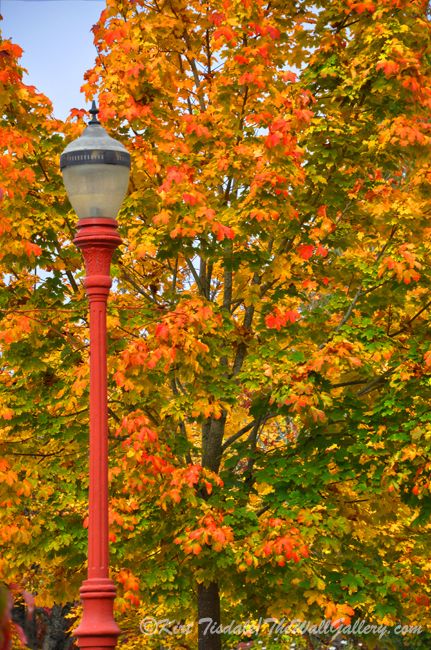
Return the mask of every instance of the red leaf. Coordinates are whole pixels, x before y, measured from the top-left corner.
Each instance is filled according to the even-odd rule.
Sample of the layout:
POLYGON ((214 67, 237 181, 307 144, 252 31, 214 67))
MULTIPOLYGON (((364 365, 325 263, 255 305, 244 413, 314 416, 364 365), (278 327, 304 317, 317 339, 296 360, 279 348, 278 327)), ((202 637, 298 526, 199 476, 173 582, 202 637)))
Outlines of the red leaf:
POLYGON ((389 77, 395 75, 399 70, 399 64, 394 61, 386 60, 377 63, 376 68, 376 70, 383 70, 384 73, 386 77, 389 77))
POLYGON ((24 248, 25 252, 29 257, 32 255, 38 256, 42 253, 42 249, 37 245, 31 242, 25 240, 24 244, 24 248))
POLYGON ((349 3, 352 10, 355 10, 358 14, 362 14, 366 11, 370 11, 368 12, 373 13, 375 10, 375 5, 373 2, 367 1, 365 2, 359 2, 349 3))
POLYGON ((166 323, 160 323, 156 326, 155 331, 155 337, 161 340, 167 340, 169 337, 169 329, 166 323))
POLYGON ((8 40, 1 42, 0 45, 0 52, 3 53, 5 52, 11 55, 15 58, 19 58, 23 55, 23 50, 19 45, 15 44, 8 40))
POLYGON ((210 22, 218 27, 220 26, 225 18, 225 14, 217 12, 213 12, 213 13, 209 15, 209 20, 210 22))
POLYGON ((199 198, 196 195, 189 193, 184 192, 182 196, 184 202, 189 204, 190 205, 195 205, 199 202, 199 198))
POLYGON ((288 322, 293 323, 300 318, 300 314, 295 310, 289 310, 285 312, 285 315, 286 323, 288 322))
POLYGON ((217 39, 221 37, 225 38, 227 42, 234 41, 236 41, 234 32, 233 31, 230 27, 226 26, 222 26, 215 30, 214 34, 214 38, 217 39))
POLYGON ((225 226, 217 222, 217 223, 214 224, 213 230, 216 234, 217 240, 220 241, 224 240, 226 238, 230 239, 234 239, 235 234, 234 233, 233 229, 227 226, 225 226))
POLYGON ((319 244, 316 249, 316 254, 322 257, 327 257, 328 253, 328 249, 320 244, 319 244))
POLYGON ((280 39, 281 33, 280 35, 280 31, 276 28, 272 26, 268 26, 266 29, 266 31, 270 37, 271 39, 276 40, 280 39))
POLYGON ((276 146, 281 142, 282 138, 282 134, 278 132, 276 132, 268 135, 265 140, 265 145, 268 149, 272 148, 276 146))
POLYGON ((314 250, 314 246, 312 245, 308 245, 302 244, 298 246, 297 251, 300 257, 306 260, 310 259, 312 257, 314 250))
POLYGON ((265 323, 269 328, 274 329, 280 330, 282 325, 281 319, 279 315, 275 314, 270 314, 265 317, 265 323))
POLYGON ((314 112, 308 109, 294 109, 294 113, 297 119, 306 123, 309 123, 314 116, 314 112))
POLYGON ((242 65, 247 65, 250 61, 250 59, 241 55, 235 55, 234 58, 235 61, 242 65))
POLYGON ((84 109, 71 108, 69 116, 71 118, 77 117, 76 118, 80 119, 87 115, 87 111, 84 109))
POLYGON ((299 311, 294 310, 290 310, 282 311, 276 307, 273 313, 269 314, 265 317, 265 323, 268 328, 280 330, 282 326, 286 326, 289 323, 295 323, 300 317, 299 311))
POLYGON ((105 41, 108 45, 112 46, 115 40, 116 41, 121 41, 122 39, 125 35, 125 30, 120 28, 118 28, 107 32, 105 35, 105 41))

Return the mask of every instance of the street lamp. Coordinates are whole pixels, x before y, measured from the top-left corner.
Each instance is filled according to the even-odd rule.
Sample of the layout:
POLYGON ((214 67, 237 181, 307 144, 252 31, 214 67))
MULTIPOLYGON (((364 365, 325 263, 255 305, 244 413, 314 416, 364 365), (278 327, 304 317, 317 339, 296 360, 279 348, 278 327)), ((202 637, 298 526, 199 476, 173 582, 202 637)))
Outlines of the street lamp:
POLYGON ((122 243, 117 229, 116 216, 127 190, 130 167, 130 156, 122 144, 109 136, 97 120, 98 109, 93 101, 91 110, 92 118, 81 137, 70 143, 61 155, 60 164, 68 197, 79 218, 77 234, 73 242, 82 251, 85 263, 86 273, 84 284, 89 301, 90 319, 90 403, 88 577, 83 583, 80 590, 83 606, 83 616, 80 625, 74 632, 80 648, 99 650, 115 647, 120 630, 114 619, 113 606, 115 595, 115 585, 109 578, 108 519, 108 423, 107 400, 106 321, 106 304, 111 284, 110 267, 113 251, 122 243))

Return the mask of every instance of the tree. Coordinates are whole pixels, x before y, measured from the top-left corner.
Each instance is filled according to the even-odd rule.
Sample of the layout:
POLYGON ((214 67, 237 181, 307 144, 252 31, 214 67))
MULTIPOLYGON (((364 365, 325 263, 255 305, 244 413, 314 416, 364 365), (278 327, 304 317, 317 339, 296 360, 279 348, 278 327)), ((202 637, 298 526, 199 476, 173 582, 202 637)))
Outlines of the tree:
MULTIPOLYGON (((130 193, 119 219, 125 245, 114 263, 115 290, 110 303, 110 385, 113 567, 122 588, 117 608, 142 605, 145 611, 177 620, 190 620, 190 606, 196 599, 198 617, 215 621, 267 616, 321 620, 357 617, 390 624, 400 620, 428 627, 429 583, 429 383, 431 359, 427 314, 430 305, 429 230, 430 34, 426 2, 404 0, 299 2, 208 1, 109 1, 93 31, 99 55, 84 87, 89 99, 98 91, 103 123, 125 142, 134 159, 130 193)), ((29 481, 42 474, 47 493, 27 511, 34 494, 20 495, 15 507, 30 532, 27 553, 37 549, 40 567, 55 567, 60 574, 83 563, 83 539, 78 524, 85 511, 84 458, 86 416, 76 399, 86 399, 85 306, 78 282, 77 255, 63 237, 67 264, 57 271, 56 294, 42 273, 36 287, 27 282, 24 294, 39 310, 49 299, 50 320, 31 328, 31 341, 43 345, 37 357, 50 361, 46 389, 27 443, 29 481), (47 548, 37 548, 35 526, 41 517, 58 531, 61 521, 49 517, 59 506, 58 477, 64 480, 63 530, 53 558, 54 529, 47 548), (34 453, 43 431, 49 450, 40 465, 34 453), (65 267, 70 273, 66 287, 61 281, 65 267), (66 433, 59 416, 68 418, 66 433)), ((20 327, 15 341, 3 341, 3 394, 14 398, 4 430, 8 437, 29 422, 30 404, 48 369, 28 371, 30 333, 20 327)), ((199 624, 199 650, 219 650, 222 636, 199 624)), ((38 268, 60 262, 47 237, 42 237, 38 268)), ((51 209, 61 216, 60 233, 68 219, 60 188, 51 209)), ((52 595, 56 588, 46 576, 36 575, 32 582, 52 595)), ((139 638, 139 647, 156 643, 151 637, 139 638)), ((28 219, 35 224, 41 212, 36 208, 28 219)), ((47 178, 59 188, 55 168, 47 178)), ((5 437, 5 456, 10 463, 10 446, 5 437)), ((51 188, 43 182, 43 204, 51 188)))
MULTIPOLYGON (((1 247, 0 312, 1 316, 0 479, 0 579, 12 585, 24 585, 38 594, 43 606, 52 606, 53 598, 66 600, 69 594, 75 594, 79 584, 75 576, 76 566, 82 566, 85 549, 85 532, 82 527, 85 499, 86 418, 80 423, 80 407, 70 388, 76 379, 73 371, 80 365, 82 340, 76 338, 74 326, 85 312, 85 301, 71 303, 71 296, 80 291, 74 275, 81 262, 71 242, 73 227, 67 215, 70 208, 66 202, 58 168, 58 156, 64 145, 64 137, 77 135, 76 126, 62 123, 52 117, 51 102, 33 87, 23 83, 23 68, 18 64, 23 50, 11 41, 0 38, 0 231, 1 247), (69 468, 80 458, 82 467, 72 474, 69 468), (69 399, 60 402, 61 390, 69 399)), ((85 333, 81 321, 79 332, 85 333)))

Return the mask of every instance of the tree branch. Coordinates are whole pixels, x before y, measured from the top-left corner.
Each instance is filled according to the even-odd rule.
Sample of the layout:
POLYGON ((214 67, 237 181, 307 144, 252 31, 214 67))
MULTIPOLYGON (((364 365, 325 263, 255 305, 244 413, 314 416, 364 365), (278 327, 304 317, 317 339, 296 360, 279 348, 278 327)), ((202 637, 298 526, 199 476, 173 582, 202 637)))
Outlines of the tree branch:
POLYGON ((189 258, 185 258, 188 267, 191 272, 194 279, 198 287, 201 294, 205 296, 205 292, 198 274, 192 262, 189 258))
POLYGON ((425 311, 431 306, 431 300, 425 304, 414 316, 407 321, 405 323, 402 328, 393 333, 388 333, 388 336, 393 337, 397 336, 402 333, 406 331, 413 322, 425 311))
POLYGON ((254 427, 256 422, 254 419, 253 421, 247 424, 234 434, 227 438, 225 442, 223 443, 222 448, 222 452, 223 452, 237 440, 254 427))

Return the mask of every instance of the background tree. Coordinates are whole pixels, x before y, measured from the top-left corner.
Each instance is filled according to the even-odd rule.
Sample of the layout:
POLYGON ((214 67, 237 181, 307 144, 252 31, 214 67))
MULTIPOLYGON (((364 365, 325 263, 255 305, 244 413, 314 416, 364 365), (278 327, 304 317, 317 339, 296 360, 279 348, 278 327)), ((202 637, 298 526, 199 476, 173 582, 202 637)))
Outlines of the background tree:
MULTIPOLYGON (((428 626, 429 585, 430 353, 427 310, 430 305, 429 230, 430 36, 426 2, 389 0, 378 3, 335 0, 327 2, 169 1, 153 2, 109 0, 94 31, 98 57, 84 84, 89 99, 98 91, 102 121, 124 141, 134 157, 131 191, 119 220, 125 244, 115 263, 115 290, 110 303, 110 384, 113 566, 122 589, 117 604, 127 617, 131 604, 143 612, 189 620, 191 603, 197 601, 198 616, 227 621, 263 615, 314 620, 355 616, 390 624, 400 620, 428 626)), ((6 471, 23 471, 10 440, 19 433, 29 488, 15 497, 10 515, 28 532, 25 541, 16 534, 14 549, 24 559, 10 563, 44 597, 64 598, 76 588, 85 553, 80 522, 85 513, 86 412, 82 404, 87 384, 85 306, 79 283, 79 259, 69 241, 68 219, 54 158, 65 143, 53 132, 75 127, 53 123, 42 113, 38 125, 51 124, 50 172, 36 185, 37 205, 24 201, 32 243, 39 246, 37 282, 30 284, 28 267, 16 275, 26 301, 12 311, 11 262, 4 261, 4 316, 16 338, 3 341, 2 396, 10 402, 3 427, 6 471), (50 310, 46 316, 19 326, 29 308, 50 310), (36 549, 39 564, 33 569, 29 557, 36 549), (59 592, 59 575, 69 585, 59 592), (45 224, 59 222, 50 235, 45 224)), ((199 626, 199 649, 220 649, 221 637, 199 626)), ((137 637, 135 620, 128 644, 158 644, 160 639, 137 637)), ((33 154, 21 167, 35 170, 39 159, 33 154)), ((7 196, 8 205, 17 210, 16 197, 7 196)))
MULTIPOLYGON (((0 399, 0 579, 19 591, 25 587, 38 595, 39 603, 49 609, 35 612, 44 623, 26 631, 30 647, 39 647, 40 639, 31 639, 45 629, 45 649, 54 650, 50 640, 50 629, 54 626, 58 608, 50 609, 54 603, 75 599, 79 583, 77 567, 82 571, 85 549, 85 532, 81 529, 85 512, 87 439, 86 430, 86 407, 78 402, 79 393, 71 389, 80 367, 85 364, 85 300, 74 276, 81 263, 79 256, 71 243, 73 228, 67 215, 71 207, 66 203, 58 167, 58 154, 64 147, 64 135, 77 135, 76 128, 53 119, 51 102, 33 87, 23 83, 23 68, 18 64, 23 50, 9 40, 0 38, 0 238, 1 242, 0 301, 1 332, 0 399)), ((23 604, 13 612, 24 627, 32 626, 22 615, 23 604)), ((33 619, 32 607, 27 609, 33 619)))

